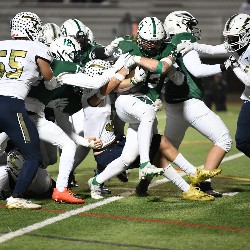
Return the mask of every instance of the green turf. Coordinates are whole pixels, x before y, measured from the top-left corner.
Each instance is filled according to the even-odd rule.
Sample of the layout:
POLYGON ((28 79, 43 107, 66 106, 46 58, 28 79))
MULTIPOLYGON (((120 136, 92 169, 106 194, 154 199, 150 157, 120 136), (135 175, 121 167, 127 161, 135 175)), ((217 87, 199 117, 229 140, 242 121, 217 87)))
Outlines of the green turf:
MULTIPOLYGON (((213 178, 213 186, 216 190, 226 193, 238 192, 235 196, 224 196, 211 202, 189 201, 181 199, 181 191, 169 182, 157 186, 149 190, 150 197, 138 197, 133 195, 108 204, 71 217, 15 238, 0 244, 0 249, 29 249, 53 249, 57 250, 72 249, 102 250, 149 249, 224 249, 249 249, 250 241, 250 222, 249 218, 250 210, 250 194, 249 159, 244 156, 221 164, 222 174, 213 178)), ((0 229, 1 235, 59 215, 65 212, 82 207, 82 205, 56 204, 50 199, 37 200, 43 205, 43 209, 38 211, 9 210, 4 207, 5 201, 0 201, 0 214, 1 218, 0 229)), ((187 159, 197 166, 202 165, 211 143, 193 129, 189 129, 181 146, 180 150, 187 159)), ((81 187, 72 189, 87 201, 83 206, 98 202, 90 198, 87 185, 88 178, 92 177, 95 164, 92 156, 90 154, 76 171, 76 178, 81 187)), ((116 178, 104 184, 112 190, 114 196, 134 189, 138 182, 138 169, 132 169, 130 174, 128 183, 122 183, 116 178)), ((224 121, 230 130, 233 141, 235 132, 237 118, 240 106, 230 106, 228 112, 217 113, 224 121)), ((165 124, 164 112, 160 111, 159 116, 159 129, 162 134, 165 124)), ((56 177, 58 165, 56 164, 48 169, 52 176, 56 177)), ((234 142, 232 149, 226 156, 233 155, 239 153, 234 142)), ((157 181, 163 177, 157 177, 157 181)))

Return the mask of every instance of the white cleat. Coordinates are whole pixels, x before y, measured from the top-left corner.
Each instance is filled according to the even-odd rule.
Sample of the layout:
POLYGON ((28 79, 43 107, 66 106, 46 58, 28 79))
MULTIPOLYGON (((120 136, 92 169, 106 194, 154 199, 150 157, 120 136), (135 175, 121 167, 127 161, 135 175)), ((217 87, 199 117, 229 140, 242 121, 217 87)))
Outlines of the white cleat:
POLYGON ((152 178, 156 176, 161 175, 164 171, 164 169, 162 168, 158 168, 153 165, 149 162, 148 163, 145 167, 141 168, 140 166, 139 171, 139 179, 142 180, 140 179, 152 178))
POLYGON ((94 177, 93 177, 89 179, 88 182, 89 187, 91 192, 91 198, 96 199, 101 199, 105 198, 101 195, 101 189, 100 185, 94 185, 93 182, 94 177))
POLYGON ((22 198, 13 198, 12 196, 8 198, 7 197, 7 202, 6 207, 10 209, 16 208, 23 209, 40 209, 42 206, 38 204, 35 204, 30 201, 28 201, 22 198))

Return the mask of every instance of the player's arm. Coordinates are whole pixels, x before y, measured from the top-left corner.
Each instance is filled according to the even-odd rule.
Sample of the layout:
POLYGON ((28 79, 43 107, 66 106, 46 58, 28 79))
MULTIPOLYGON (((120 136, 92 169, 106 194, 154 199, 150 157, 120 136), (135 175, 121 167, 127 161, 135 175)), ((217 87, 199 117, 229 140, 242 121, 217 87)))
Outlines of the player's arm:
POLYGON ((94 107, 99 105, 102 100, 105 99, 108 94, 122 82, 124 81, 126 76, 126 72, 125 68, 123 68, 113 76, 107 84, 101 87, 96 94, 95 94, 88 99, 88 103, 89 105, 94 107))
POLYGON ((39 68, 40 72, 43 77, 45 81, 44 81, 46 88, 50 90, 55 88, 59 86, 60 86, 57 81, 50 66, 50 63, 48 61, 41 58, 38 58, 37 61, 36 61, 39 68))
POLYGON ((222 72, 223 68, 222 70, 221 64, 210 65, 208 64, 203 64, 200 59, 198 52, 193 50, 183 56, 183 62, 188 71, 194 76, 198 78, 206 77, 217 74, 222 72))
POLYGON ((153 59, 139 56, 132 56, 125 65, 126 69, 131 69, 135 64, 139 65, 148 70, 152 72, 154 72, 158 74, 165 74, 172 65, 175 59, 174 58, 172 55, 170 55, 160 60, 153 59))

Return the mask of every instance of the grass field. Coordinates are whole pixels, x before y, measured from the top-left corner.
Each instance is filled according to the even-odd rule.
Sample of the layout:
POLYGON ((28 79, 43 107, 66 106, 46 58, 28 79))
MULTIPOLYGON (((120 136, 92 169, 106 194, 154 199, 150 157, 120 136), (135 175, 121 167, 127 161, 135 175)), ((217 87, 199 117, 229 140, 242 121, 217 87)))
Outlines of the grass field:
MULTIPOLYGON (((40 211, 10 210, 5 207, 5 201, 0 201, 0 249, 39 250, 45 249, 62 250, 82 249, 91 250, 101 250, 173 249, 210 249, 214 250, 221 249, 246 250, 250 248, 250 192, 249 159, 238 152, 234 142, 232 149, 226 156, 226 161, 221 164, 222 174, 213 179, 213 187, 217 190, 224 193, 223 197, 211 202, 189 201, 181 199, 181 192, 178 188, 161 177, 157 177, 149 191, 150 197, 137 197, 134 193, 134 189, 138 182, 138 170, 132 168, 128 183, 122 183, 116 178, 104 184, 112 190, 112 195, 101 201, 91 200, 86 181, 93 176, 95 164, 91 154, 76 171, 76 179, 81 186, 72 190, 86 199, 85 205, 58 204, 49 199, 39 200, 43 207, 40 211)), ((180 149, 184 156, 196 166, 201 166, 211 145, 209 141, 194 130, 189 129, 180 149)), ((233 139, 235 132, 240 105, 229 105, 228 112, 218 113, 229 128, 233 139)), ((164 114, 162 110, 158 115, 161 134, 165 125, 164 114)), ((56 178, 57 170, 57 164, 48 168, 52 176, 56 178)))

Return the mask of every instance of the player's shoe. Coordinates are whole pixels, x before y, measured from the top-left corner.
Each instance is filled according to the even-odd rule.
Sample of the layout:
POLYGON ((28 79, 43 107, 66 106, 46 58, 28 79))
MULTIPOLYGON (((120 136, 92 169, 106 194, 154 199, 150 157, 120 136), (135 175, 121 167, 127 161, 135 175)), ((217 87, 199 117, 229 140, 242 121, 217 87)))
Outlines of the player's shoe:
POLYGON ((213 201, 215 199, 214 196, 212 196, 201 191, 200 188, 192 186, 193 185, 190 185, 190 189, 187 191, 182 193, 182 195, 183 199, 192 200, 209 201, 213 201))
POLYGON ((96 199, 101 199, 105 198, 101 195, 101 189, 100 184, 97 185, 93 184, 93 179, 96 177, 93 177, 88 180, 89 189, 90 187, 91 198, 96 199))
POLYGON ((205 180, 213 177, 221 173, 222 170, 220 169, 207 170, 203 168, 196 168, 196 173, 193 175, 189 175, 189 178, 192 185, 196 185, 205 180))
POLYGON ((135 191, 138 196, 146 196, 150 195, 148 193, 148 189, 149 185, 151 182, 152 178, 148 178, 140 180, 139 184, 136 186, 136 190, 135 191))
POLYGON ((62 202, 74 204, 83 204, 85 201, 83 199, 77 198, 73 192, 66 188, 64 188, 63 192, 59 192, 57 188, 54 188, 53 194, 52 195, 52 199, 57 202, 62 202))
POLYGON ((12 196, 6 199, 7 201, 6 207, 10 209, 16 208, 27 209, 31 209, 35 210, 36 209, 40 209, 42 206, 38 204, 33 203, 30 201, 28 201, 22 198, 13 198, 12 196))
POLYGON ((139 179, 152 178, 161 174, 164 172, 163 168, 158 168, 153 165, 149 162, 148 162, 146 166, 142 167, 140 165, 139 170, 139 179))
POLYGON ((202 191, 206 193, 215 197, 222 197, 222 193, 216 191, 212 188, 211 183, 212 182, 202 182, 197 185, 201 190, 202 191))
POLYGON ((70 173, 68 183, 68 188, 77 187, 79 186, 75 178, 75 174, 74 173, 70 173))
POLYGON ((111 190, 109 190, 105 185, 104 187, 104 183, 102 184, 100 184, 101 191, 101 195, 110 195, 111 194, 111 190))

